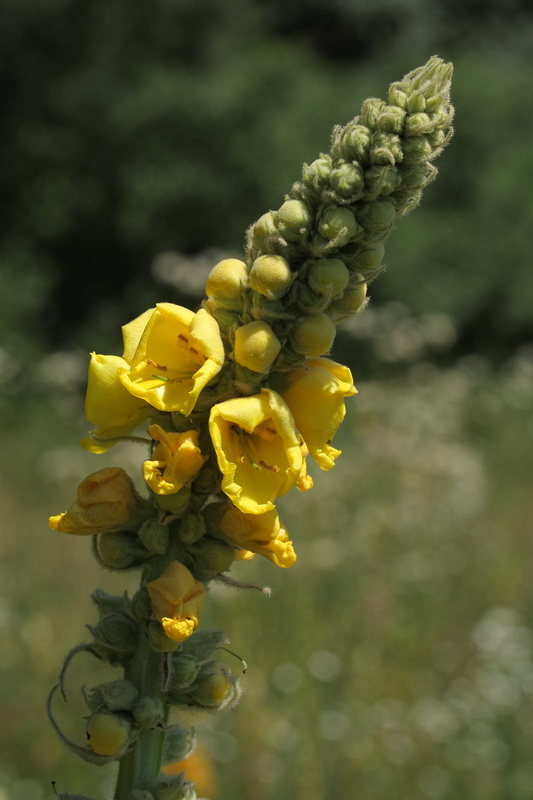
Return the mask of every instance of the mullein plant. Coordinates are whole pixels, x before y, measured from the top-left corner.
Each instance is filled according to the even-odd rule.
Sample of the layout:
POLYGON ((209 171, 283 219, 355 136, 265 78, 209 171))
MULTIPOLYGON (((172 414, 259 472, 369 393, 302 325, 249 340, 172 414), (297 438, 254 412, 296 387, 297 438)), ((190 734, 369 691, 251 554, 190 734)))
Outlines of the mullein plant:
POLYGON ((72 507, 48 521, 54 531, 92 537, 94 555, 105 567, 118 571, 139 569, 141 585, 133 596, 93 592, 99 620, 89 628, 92 639, 69 652, 49 702, 49 715, 58 734, 76 754, 97 765, 120 762, 114 800, 195 800, 195 787, 182 775, 167 777, 163 766, 187 757, 194 745, 192 732, 169 720, 170 708, 218 710, 230 707, 240 697, 239 681, 219 656, 225 645, 223 633, 201 630, 201 616, 211 581, 243 586, 228 574, 233 562, 262 555, 281 568, 291 567, 297 557, 275 502, 294 488, 306 492, 314 484, 305 467, 309 456, 323 470, 332 469, 340 452, 331 443, 345 414, 345 399, 357 393, 349 369, 329 358, 338 324, 365 307, 367 285, 382 269, 384 244, 396 221, 418 205, 423 188, 437 175, 432 162, 451 138, 453 110, 449 96, 452 66, 436 56, 391 86, 386 100, 368 98, 356 119, 333 130, 330 150, 305 167, 278 210, 267 212, 247 230, 244 260, 228 258, 215 265, 207 278, 206 298, 197 312, 169 302, 160 302, 123 327, 123 355, 91 355, 85 411, 95 430, 81 442, 91 453, 102 453, 123 440, 143 443, 142 495, 122 467, 100 469, 82 480, 72 507), (87 707, 85 744, 74 743, 61 730, 52 709, 58 691, 64 696, 64 675, 75 654, 84 651, 123 670, 122 677, 84 691, 87 707))

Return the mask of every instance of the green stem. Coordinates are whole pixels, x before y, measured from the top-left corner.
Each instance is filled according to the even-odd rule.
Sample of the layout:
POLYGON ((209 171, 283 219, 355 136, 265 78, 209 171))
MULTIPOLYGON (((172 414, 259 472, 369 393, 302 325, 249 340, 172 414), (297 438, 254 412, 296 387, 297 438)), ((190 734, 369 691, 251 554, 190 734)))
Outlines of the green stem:
MULTIPOLYGON (((114 800, 130 800, 134 789, 147 790, 160 773, 164 741, 164 732, 160 727, 141 731, 130 752, 120 760, 119 772, 114 796, 114 800)), ((155 651, 150 648, 147 638, 143 636, 135 655, 125 671, 125 677, 139 690, 140 696, 165 701, 161 690, 163 654, 155 651)))

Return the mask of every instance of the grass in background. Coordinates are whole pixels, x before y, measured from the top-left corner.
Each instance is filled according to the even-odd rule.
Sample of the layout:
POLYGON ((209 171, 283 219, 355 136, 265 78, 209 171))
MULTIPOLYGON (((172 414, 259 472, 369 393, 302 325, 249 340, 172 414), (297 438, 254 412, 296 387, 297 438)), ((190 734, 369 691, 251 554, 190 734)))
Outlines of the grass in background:
MULTIPOLYGON (((315 490, 280 503, 281 516, 290 529, 300 559, 290 571, 277 570, 258 556, 252 565, 237 565, 233 574, 274 588, 270 600, 253 591, 212 590, 203 626, 224 628, 234 649, 250 663, 240 707, 217 718, 197 715, 192 721, 218 775, 218 800, 328 800, 332 798, 463 800, 529 800, 533 776, 533 595, 530 583, 532 499, 533 354, 525 348, 495 374, 481 359, 467 358, 444 370, 424 360, 428 344, 434 343, 436 325, 414 320, 395 305, 365 313, 377 359, 395 360, 398 376, 384 380, 355 379, 361 394, 349 402, 349 413, 338 437, 343 454, 332 472, 320 475, 315 490)), ((79 479, 116 460, 113 452, 99 458, 83 452, 76 441, 86 431, 79 392, 86 366, 58 353, 36 367, 34 396, 11 394, 10 420, 0 457, 3 476, 0 498, 5 530, 1 542, 0 622, 3 634, 0 699, 4 722, 0 734, 0 800, 42 800, 55 797, 49 782, 56 779, 58 790, 108 797, 114 770, 90 768, 62 749, 46 719, 43 705, 66 652, 83 638, 83 624, 96 620, 88 595, 97 585, 119 594, 126 584, 119 576, 103 572, 90 560, 90 541, 49 532, 45 519, 69 505, 79 479)), ((72 664, 73 710, 55 706, 70 733, 83 739, 82 707, 76 688, 81 674, 91 686, 100 674, 87 656, 72 664)), ((131 471, 137 470, 142 456, 133 448, 131 471)), ((353 347, 369 347, 362 333, 353 347)))

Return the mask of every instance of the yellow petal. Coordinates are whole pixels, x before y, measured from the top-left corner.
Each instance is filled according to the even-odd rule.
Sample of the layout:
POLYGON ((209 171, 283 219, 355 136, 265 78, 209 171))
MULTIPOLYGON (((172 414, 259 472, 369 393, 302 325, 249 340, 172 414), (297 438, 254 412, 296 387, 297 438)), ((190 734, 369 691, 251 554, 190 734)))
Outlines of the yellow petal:
POLYGON ((167 432, 157 424, 153 424, 147 429, 153 440, 159 442, 152 455, 151 459, 145 461, 143 465, 143 475, 146 482, 156 494, 165 495, 176 493, 196 475, 203 465, 206 459, 202 454, 198 444, 198 433, 194 430, 182 432, 167 432))

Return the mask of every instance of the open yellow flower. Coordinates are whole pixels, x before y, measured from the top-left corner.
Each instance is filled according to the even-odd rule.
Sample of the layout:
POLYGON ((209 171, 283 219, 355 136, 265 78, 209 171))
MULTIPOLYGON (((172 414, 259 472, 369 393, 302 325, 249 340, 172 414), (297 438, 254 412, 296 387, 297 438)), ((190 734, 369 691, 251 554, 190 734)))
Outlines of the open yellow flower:
POLYGON ((204 308, 195 313, 184 307, 169 303, 159 303, 152 313, 141 335, 129 368, 119 369, 119 378, 129 393, 162 411, 170 412, 177 411, 187 416, 193 410, 199 394, 209 381, 217 375, 224 361, 224 349, 217 322, 204 308))
POLYGON ((281 522, 275 509, 262 514, 245 514, 232 504, 228 503, 222 507, 218 527, 228 540, 244 550, 263 555, 279 567, 291 567, 296 560, 296 554, 286 529, 281 522))
POLYGON ((49 518, 49 527, 60 532, 85 535, 92 535, 101 533, 126 524, 130 521, 135 511, 135 506, 140 507, 143 503, 136 493, 130 478, 122 468, 105 468, 86 477, 79 486, 77 492, 77 499, 66 512, 49 518))
POLYGON ((143 475, 146 482, 157 495, 166 495, 176 493, 196 475, 203 465, 206 459, 202 454, 198 444, 198 434, 195 430, 191 430, 179 433, 166 431, 155 423, 148 428, 148 432, 154 441, 159 442, 152 454, 152 458, 143 463, 143 475))
POLYGON ((344 399, 357 393, 350 370, 346 367, 326 358, 318 358, 309 360, 291 372, 289 388, 283 393, 283 398, 291 410, 298 428, 311 454, 321 469, 328 470, 334 466, 335 460, 341 452, 331 446, 331 442, 346 413, 344 399))
POLYGON ((88 383, 85 404, 86 418, 97 427, 90 436, 81 440, 82 447, 94 453, 102 453, 109 449, 119 438, 131 434, 140 424, 146 420, 152 411, 152 407, 143 400, 130 394, 119 379, 119 370, 128 370, 142 333, 154 310, 152 307, 122 328, 124 347, 123 356, 92 354, 88 374, 88 383))
POLYGON ((151 599, 154 617, 160 621, 167 637, 178 642, 183 641, 190 636, 199 625, 199 617, 203 609, 205 596, 205 590, 203 584, 195 579, 188 569, 180 561, 172 561, 159 578, 146 584, 151 599))
POLYGON ((297 483, 302 472, 303 458, 301 442, 291 412, 278 393, 264 388, 259 395, 231 399, 214 406, 211 411, 209 423, 210 432, 222 477, 222 490, 241 511, 248 514, 262 514, 274 508, 274 501, 278 495, 284 495, 297 483))

